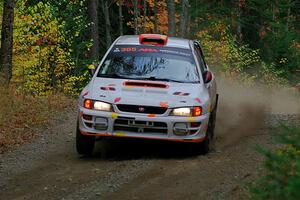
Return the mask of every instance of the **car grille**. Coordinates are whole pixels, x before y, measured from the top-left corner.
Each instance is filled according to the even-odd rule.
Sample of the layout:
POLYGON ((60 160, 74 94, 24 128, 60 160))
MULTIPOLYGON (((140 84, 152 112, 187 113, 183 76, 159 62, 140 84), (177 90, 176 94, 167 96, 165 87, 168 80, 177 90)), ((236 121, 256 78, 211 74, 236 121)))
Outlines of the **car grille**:
POLYGON ((150 114, 164 114, 167 110, 167 108, 161 107, 150 106, 134 105, 118 104, 117 107, 120 111, 125 112, 139 113, 150 114))
POLYGON ((168 128, 166 123, 160 122, 139 121, 137 121, 133 119, 116 119, 114 123, 114 131, 123 131, 137 133, 148 133, 167 134, 168 132, 168 128))

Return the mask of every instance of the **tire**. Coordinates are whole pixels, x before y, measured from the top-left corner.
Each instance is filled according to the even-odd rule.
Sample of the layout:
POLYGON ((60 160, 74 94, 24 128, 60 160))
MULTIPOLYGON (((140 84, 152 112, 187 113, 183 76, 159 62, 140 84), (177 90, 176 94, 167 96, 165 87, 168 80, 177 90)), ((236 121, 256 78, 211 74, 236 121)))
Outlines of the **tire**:
POLYGON ((216 107, 212 112, 209 120, 208 127, 208 132, 210 132, 211 138, 211 140, 213 140, 215 131, 216 119, 216 107))
POLYGON ((207 134, 203 142, 197 143, 189 144, 189 152, 193 155, 204 155, 208 153, 209 153, 210 149, 210 140, 211 140, 209 135, 207 134))
POLYGON ((199 149, 199 153, 203 155, 208 154, 210 150, 211 136, 208 134, 207 134, 204 141, 200 143, 199 149))
POLYGON ((214 137, 214 133, 216 122, 216 117, 218 101, 218 94, 217 96, 216 103, 215 107, 211 113, 208 124, 208 127, 205 139, 204 140, 204 141, 199 144, 199 153, 201 154, 205 154, 209 153, 210 149, 211 143, 214 137))
POLYGON ((217 93, 216 99, 216 103, 214 108, 211 114, 209 121, 209 126, 208 130, 211 134, 211 140, 213 140, 214 136, 215 129, 216 123, 217 112, 218 104, 219 95, 217 93))
POLYGON ((76 135, 76 147, 78 154, 87 156, 91 156, 93 153, 95 142, 95 137, 93 136, 86 136, 81 134, 80 132, 78 123, 77 122, 76 135))

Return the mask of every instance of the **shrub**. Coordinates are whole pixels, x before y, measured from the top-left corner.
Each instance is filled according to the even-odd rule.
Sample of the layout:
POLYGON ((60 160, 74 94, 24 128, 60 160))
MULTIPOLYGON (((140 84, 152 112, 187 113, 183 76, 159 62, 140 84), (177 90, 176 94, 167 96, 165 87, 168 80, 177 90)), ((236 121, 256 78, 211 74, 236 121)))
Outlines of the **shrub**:
POLYGON ((260 179, 255 182, 251 188, 252 199, 258 200, 262 199, 264 200, 269 199, 280 200, 285 199, 292 200, 296 200, 300 199, 300 135, 300 128, 294 127, 282 126, 275 132, 279 134, 278 140, 283 146, 278 150, 274 151, 266 150, 260 147, 259 150, 266 158, 264 165, 264 170, 263 175, 260 179))
POLYGON ((92 43, 84 37, 89 26, 84 16, 85 8, 83 1, 76 0, 72 1, 63 0, 61 1, 40 1, 30 4, 25 1, 20 1, 16 2, 14 39, 13 74, 13 82, 17 85, 19 90, 35 96, 46 96, 58 92, 63 92, 67 94, 74 94, 81 90, 83 84, 87 81, 87 77, 82 75, 86 65, 91 62, 85 56, 92 43), (71 83, 74 87, 70 88, 71 83), (60 9, 65 11, 61 13, 60 9), (74 80, 74 83, 69 82, 74 80))
POLYGON ((269 86, 285 85, 287 84, 286 73, 283 69, 278 69, 274 63, 268 63, 264 62, 260 56, 260 52, 256 49, 252 49, 246 44, 242 44, 239 42, 237 40, 231 32, 231 27, 225 23, 220 21, 221 22, 213 22, 208 28, 198 32, 196 36, 201 42, 205 50, 206 56, 207 61, 214 70, 224 76, 230 79, 237 80, 245 83, 249 85, 252 85, 257 82, 262 83, 269 86))

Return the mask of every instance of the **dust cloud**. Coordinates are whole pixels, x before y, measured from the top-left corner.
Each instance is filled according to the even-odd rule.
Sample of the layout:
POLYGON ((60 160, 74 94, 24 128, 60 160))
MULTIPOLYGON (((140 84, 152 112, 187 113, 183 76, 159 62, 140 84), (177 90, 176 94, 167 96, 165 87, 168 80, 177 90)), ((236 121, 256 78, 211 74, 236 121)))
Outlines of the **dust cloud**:
POLYGON ((221 149, 233 145, 244 137, 258 134, 260 129, 264 128, 267 118, 272 114, 300 114, 300 102, 299 93, 294 90, 285 88, 268 88, 262 85, 253 87, 242 86, 235 82, 223 79, 218 81, 218 92, 220 95, 217 116, 216 134, 220 141, 218 145, 221 149))

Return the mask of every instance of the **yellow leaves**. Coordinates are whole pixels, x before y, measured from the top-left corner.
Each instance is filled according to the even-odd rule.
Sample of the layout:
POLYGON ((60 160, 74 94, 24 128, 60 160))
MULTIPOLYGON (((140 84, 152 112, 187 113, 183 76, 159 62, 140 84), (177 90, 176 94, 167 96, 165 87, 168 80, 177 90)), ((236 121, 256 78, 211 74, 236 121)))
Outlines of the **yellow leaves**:
MULTIPOLYGON (((54 88, 64 90, 63 84, 66 84, 66 90, 71 92, 71 85, 68 78, 64 79, 70 72, 75 64, 70 58, 72 51, 61 47, 61 44, 69 44, 66 38, 61 34, 60 29, 64 24, 52 16, 51 11, 50 4, 40 2, 36 5, 28 8, 29 14, 24 15, 21 11, 26 6, 21 2, 16 12, 15 21, 15 26, 17 27, 14 32, 14 61, 13 76, 15 82, 23 82, 22 86, 22 90, 36 95, 48 95, 54 88)), ((76 35, 79 35, 78 30, 76 35)), ((79 80, 79 77, 75 82, 79 80)))
POLYGON ((259 50, 251 50, 247 45, 239 45, 235 38, 231 33, 229 25, 220 22, 216 22, 206 29, 202 30, 197 33, 197 37, 201 42, 205 50, 207 62, 208 62, 210 66, 215 67, 215 70, 220 71, 227 77, 232 77, 230 78, 242 80, 248 83, 248 84, 252 84, 257 76, 253 76, 243 72, 246 69, 250 68, 260 62, 259 50))

